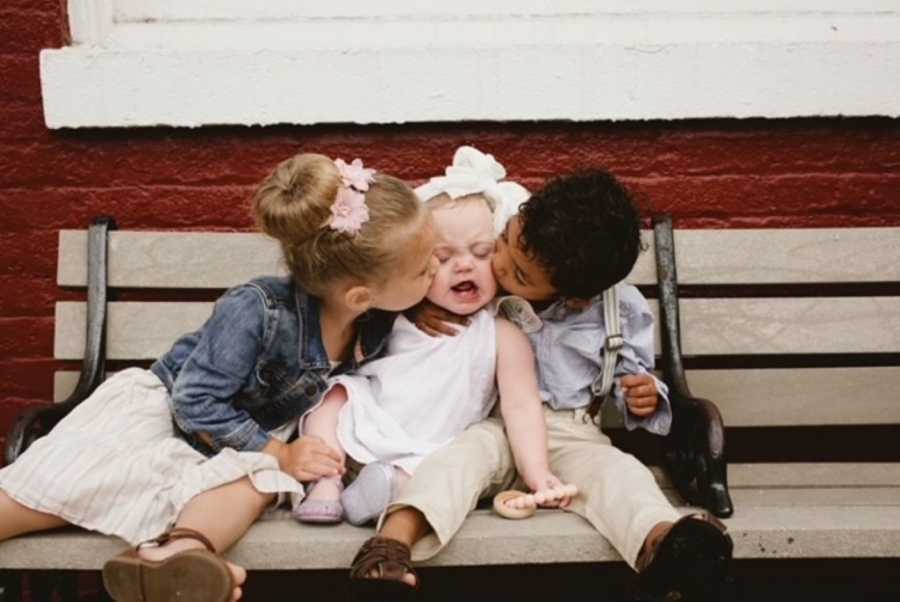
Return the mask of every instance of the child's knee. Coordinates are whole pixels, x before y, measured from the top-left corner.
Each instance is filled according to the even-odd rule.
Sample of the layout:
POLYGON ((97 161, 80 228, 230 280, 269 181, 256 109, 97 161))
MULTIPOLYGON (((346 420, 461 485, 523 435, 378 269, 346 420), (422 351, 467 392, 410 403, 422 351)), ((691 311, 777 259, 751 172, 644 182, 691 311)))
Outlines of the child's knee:
POLYGON ((472 462, 483 466, 486 473, 490 473, 490 479, 493 484, 504 483, 511 479, 514 469, 514 462, 512 452, 508 441, 502 428, 491 428, 483 430, 473 438, 473 444, 469 456, 472 462))

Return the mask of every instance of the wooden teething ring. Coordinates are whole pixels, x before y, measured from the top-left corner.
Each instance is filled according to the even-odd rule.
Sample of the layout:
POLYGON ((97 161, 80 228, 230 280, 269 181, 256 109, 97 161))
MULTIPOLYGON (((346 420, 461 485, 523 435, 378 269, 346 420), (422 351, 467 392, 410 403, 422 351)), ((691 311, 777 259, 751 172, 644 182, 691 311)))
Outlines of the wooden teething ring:
POLYGON ((495 495, 493 499, 493 509, 499 516, 510 519, 521 519, 528 518, 534 515, 536 511, 536 507, 518 509, 509 507, 506 503, 510 500, 518 497, 528 495, 524 492, 515 490, 505 490, 495 495))
POLYGON ((521 519, 530 517, 535 514, 537 507, 547 502, 561 499, 567 496, 571 498, 578 494, 578 489, 575 485, 569 484, 535 492, 531 494, 516 490, 506 490, 499 493, 493 498, 493 507, 495 512, 502 517, 512 519, 521 519), (528 496, 532 498, 532 506, 525 508, 512 508, 507 502, 523 496, 528 496))

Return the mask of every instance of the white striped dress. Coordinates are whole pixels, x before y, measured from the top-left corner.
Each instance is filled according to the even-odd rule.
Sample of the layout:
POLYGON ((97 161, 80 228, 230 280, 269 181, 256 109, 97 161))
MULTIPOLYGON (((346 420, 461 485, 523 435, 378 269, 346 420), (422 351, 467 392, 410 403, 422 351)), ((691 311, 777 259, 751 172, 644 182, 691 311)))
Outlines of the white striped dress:
MULTIPOLYGON (((32 509, 58 516, 73 524, 106 534, 118 536, 134 545, 155 537, 171 527, 188 501, 203 492, 247 476, 260 492, 303 494, 302 484, 279 470, 275 457, 259 452, 242 452, 227 448, 209 459, 174 434, 167 390, 160 380, 148 370, 133 368, 116 374, 79 405, 46 436, 35 441, 15 463, 0 471, 0 488, 18 502, 32 509)), ((287 429, 271 433, 284 441, 290 433, 287 429)))

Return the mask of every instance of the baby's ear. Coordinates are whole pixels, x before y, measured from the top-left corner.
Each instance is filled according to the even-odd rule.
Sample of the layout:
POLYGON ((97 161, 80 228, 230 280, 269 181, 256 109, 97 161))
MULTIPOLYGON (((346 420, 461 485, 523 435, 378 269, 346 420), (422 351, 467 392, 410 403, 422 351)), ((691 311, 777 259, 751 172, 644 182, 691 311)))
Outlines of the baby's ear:
POLYGON ((371 307, 373 298, 371 289, 365 286, 357 285, 346 290, 344 298, 346 305, 353 311, 362 313, 366 311, 371 307))

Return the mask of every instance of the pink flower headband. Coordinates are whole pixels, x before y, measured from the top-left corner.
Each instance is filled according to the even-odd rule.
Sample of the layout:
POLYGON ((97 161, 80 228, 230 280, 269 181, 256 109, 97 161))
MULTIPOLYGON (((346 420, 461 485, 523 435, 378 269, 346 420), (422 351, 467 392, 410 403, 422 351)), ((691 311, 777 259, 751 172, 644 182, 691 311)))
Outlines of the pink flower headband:
POLYGON ((374 181, 375 170, 364 168, 362 161, 358 158, 348 164, 338 157, 334 162, 342 178, 342 184, 331 207, 332 216, 326 224, 332 229, 352 235, 358 233, 362 226, 370 219, 369 211, 365 203, 365 193, 374 181))

